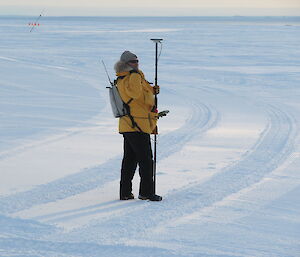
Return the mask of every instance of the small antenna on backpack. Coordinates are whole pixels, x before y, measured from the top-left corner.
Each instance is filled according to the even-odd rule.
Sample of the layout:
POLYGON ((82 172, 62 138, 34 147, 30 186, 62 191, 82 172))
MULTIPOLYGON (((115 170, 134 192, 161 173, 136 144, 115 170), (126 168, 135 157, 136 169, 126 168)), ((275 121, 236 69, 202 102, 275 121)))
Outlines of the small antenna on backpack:
MULTIPOLYGON (((109 75, 105 64, 103 60, 101 60, 105 70, 106 74, 111 85, 112 87, 114 85, 111 80, 109 75)), ((107 88, 109 88, 108 86, 107 88)))

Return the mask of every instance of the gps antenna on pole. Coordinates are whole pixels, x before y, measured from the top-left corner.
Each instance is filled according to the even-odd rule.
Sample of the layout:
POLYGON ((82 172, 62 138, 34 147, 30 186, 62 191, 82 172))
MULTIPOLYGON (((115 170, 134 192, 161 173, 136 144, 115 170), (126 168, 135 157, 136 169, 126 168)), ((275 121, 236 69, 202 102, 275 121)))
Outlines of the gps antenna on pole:
MULTIPOLYGON (((153 177, 154 185, 153 192, 155 195, 156 187, 156 171, 157 153, 157 134, 154 134, 154 156, 153 173, 153 177)), ((151 39, 155 44, 155 86, 159 85, 157 84, 158 58, 158 44, 163 44, 160 42, 164 39, 151 39)), ((158 106, 157 94, 155 92, 155 110, 157 110, 158 106)))

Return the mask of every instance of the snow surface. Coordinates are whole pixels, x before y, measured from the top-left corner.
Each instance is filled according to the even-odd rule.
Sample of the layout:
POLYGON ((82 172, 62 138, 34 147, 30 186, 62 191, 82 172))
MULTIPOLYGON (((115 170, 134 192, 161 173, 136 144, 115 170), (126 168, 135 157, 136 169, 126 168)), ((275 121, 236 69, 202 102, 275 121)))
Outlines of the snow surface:
MULTIPOLYGON (((42 17, 41 24, 30 33, 28 24, 36 17, 2 17, 0 19, 0 175, 0 256, 82 256, 175 257, 202 256, 225 257, 234 256, 293 257, 300 256, 300 139, 299 135, 300 121, 300 17, 232 17, 148 18, 42 17), (119 172, 122 155, 122 138, 117 132, 117 120, 112 117, 106 88, 108 81, 99 60, 104 59, 113 79, 113 65, 123 50, 131 50, 139 56, 141 67, 149 81, 154 79, 154 45, 149 38, 163 38, 164 42, 159 64, 159 82, 161 89, 159 104, 161 110, 170 109, 169 116, 159 121, 157 192, 163 196, 163 202, 118 201, 119 172)), ((134 177, 134 194, 138 193, 139 176, 134 177)))

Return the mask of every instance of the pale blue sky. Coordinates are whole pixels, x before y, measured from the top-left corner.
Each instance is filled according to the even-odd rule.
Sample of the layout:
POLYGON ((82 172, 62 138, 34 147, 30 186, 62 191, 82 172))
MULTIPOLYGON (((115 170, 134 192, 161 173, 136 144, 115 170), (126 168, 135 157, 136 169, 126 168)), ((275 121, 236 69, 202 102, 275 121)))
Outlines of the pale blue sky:
POLYGON ((12 14, 25 15, 35 15, 43 9, 45 9, 45 14, 50 15, 97 15, 136 16, 175 15, 173 16, 182 15, 187 16, 192 15, 207 16, 238 15, 287 15, 300 16, 300 0, 0 0, 0 15, 8 15, 12 14))

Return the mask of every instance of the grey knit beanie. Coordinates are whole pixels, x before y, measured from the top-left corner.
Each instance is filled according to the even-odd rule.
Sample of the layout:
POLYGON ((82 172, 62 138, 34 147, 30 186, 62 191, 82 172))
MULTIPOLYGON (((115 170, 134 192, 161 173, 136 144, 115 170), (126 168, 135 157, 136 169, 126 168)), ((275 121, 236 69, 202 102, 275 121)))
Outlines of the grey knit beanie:
POLYGON ((131 52, 129 51, 124 51, 121 56, 120 59, 122 61, 126 63, 132 60, 136 60, 137 58, 137 56, 131 52))

